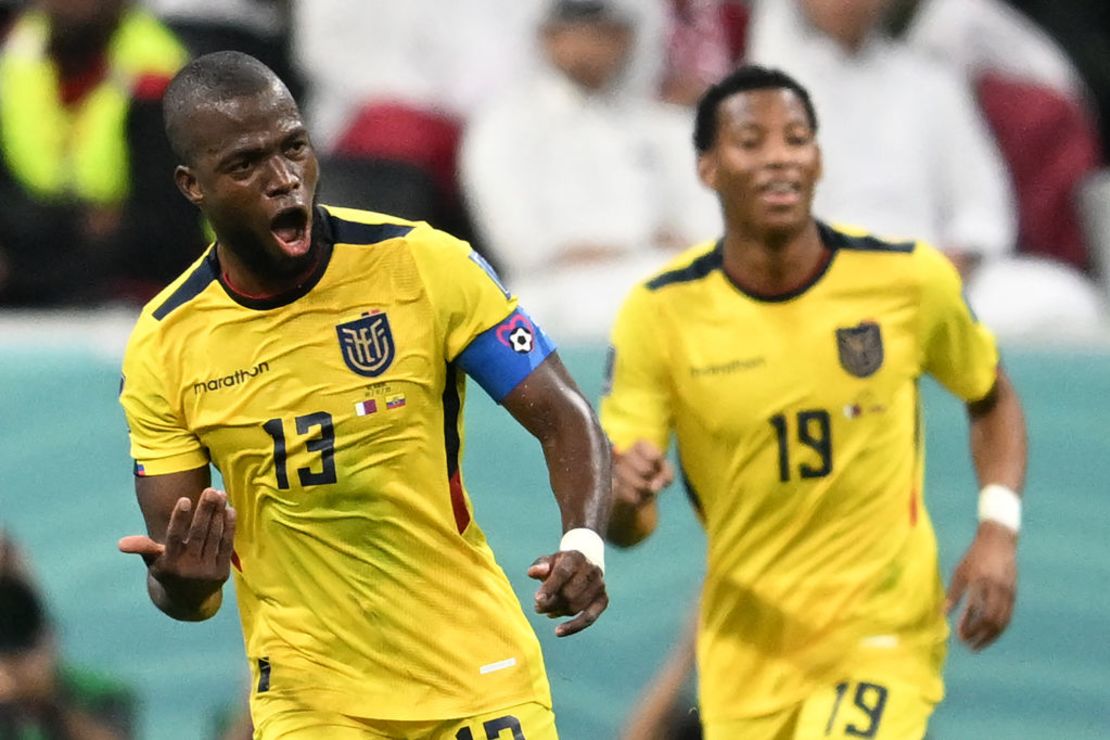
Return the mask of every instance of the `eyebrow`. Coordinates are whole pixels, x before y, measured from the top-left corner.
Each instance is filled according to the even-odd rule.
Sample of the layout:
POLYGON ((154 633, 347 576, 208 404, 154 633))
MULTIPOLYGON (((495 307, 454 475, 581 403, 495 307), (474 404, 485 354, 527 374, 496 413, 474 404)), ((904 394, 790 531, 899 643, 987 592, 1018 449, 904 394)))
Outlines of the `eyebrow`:
POLYGON ((247 145, 242 147, 234 148, 220 157, 217 163, 217 168, 222 168, 236 160, 241 159, 254 159, 264 153, 267 147, 255 145, 247 145))

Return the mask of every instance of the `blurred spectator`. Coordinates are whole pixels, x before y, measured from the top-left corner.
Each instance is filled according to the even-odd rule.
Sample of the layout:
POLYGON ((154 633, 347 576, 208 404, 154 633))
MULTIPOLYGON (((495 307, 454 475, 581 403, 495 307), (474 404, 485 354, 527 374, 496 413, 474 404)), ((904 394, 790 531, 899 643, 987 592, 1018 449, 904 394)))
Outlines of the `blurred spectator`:
POLYGON ((750 61, 784 68, 810 89, 817 109, 823 111, 821 127, 825 170, 814 208, 826 218, 861 225, 892 236, 919 235, 960 259, 1007 254, 1013 249, 1015 217, 1004 165, 966 87, 946 71, 877 33, 888 0, 786 0, 760 3, 755 10, 749 42, 750 61))
POLYGON ((1110 54, 1106 53, 1110 45, 1110 3, 1102 0, 1009 0, 1010 4, 1025 12, 1055 37, 1067 51, 1093 91, 1100 111, 1103 149, 1110 148, 1110 54))
POLYGON ((203 242, 197 218, 176 192, 172 177, 174 161, 161 128, 160 93, 187 56, 182 46, 157 20, 123 0, 38 0, 16 19, 0 52, 0 304, 72 304, 148 296, 196 257, 203 242))
POLYGON ((660 95, 662 100, 679 105, 693 106, 709 86, 725 76, 743 58, 750 11, 747 4, 739 0, 666 0, 667 21, 664 32, 666 41, 660 95))
POLYGON ((1001 0, 917 0, 906 39, 909 45, 956 69, 976 90, 982 111, 994 133, 1012 177, 1018 201, 1018 251, 1057 259, 1083 271, 1090 266, 1089 250, 1082 229, 1078 206, 1083 183, 1101 166, 1097 129, 1084 84, 1064 53, 1044 31, 1001 0))
POLYGON ((26 564, 10 540, 0 531, 0 738, 8 740, 120 740, 132 737, 134 699, 127 690, 98 676, 62 665, 55 636, 40 597, 30 578, 26 564))
POLYGON ((779 66, 798 77, 810 90, 821 117, 824 171, 815 202, 815 211, 830 220, 859 225, 896 238, 914 234, 942 248, 961 269, 967 280, 969 299, 982 319, 1000 334, 1097 326, 1102 309, 1092 284, 1061 264, 1033 259, 1014 260, 1017 220, 1010 179, 990 132, 979 113, 970 86, 953 71, 879 32, 892 0, 787 0, 758 3, 753 14, 748 50, 751 61, 779 66))
POLYGON ((513 290, 527 296, 531 311, 556 333, 604 334, 626 288, 666 257, 665 251, 716 235, 720 222, 712 196, 698 184, 690 141, 692 123, 690 113, 626 91, 619 84, 635 38, 633 19, 616 4, 599 0, 557 0, 549 4, 541 32, 546 61, 532 78, 474 117, 462 147, 462 176, 479 230, 513 290))
POLYGON ((320 189, 322 199, 339 204, 357 206, 424 220, 464 237, 473 237, 459 195, 455 170, 462 121, 513 78, 531 43, 526 30, 534 17, 533 3, 516 0, 470 0, 447 3, 437 0, 302 0, 294 5, 294 55, 304 74, 309 92, 305 111, 314 131, 314 143, 327 161, 320 189))
POLYGON ((145 4, 173 30, 188 48, 192 57, 222 50, 241 51, 257 58, 271 68, 284 81, 298 100, 302 97, 300 78, 291 62, 290 35, 291 0, 142 0, 145 4))
POLYGON ((25 0, 0 0, 0 40, 5 36, 11 23, 26 4, 25 0))

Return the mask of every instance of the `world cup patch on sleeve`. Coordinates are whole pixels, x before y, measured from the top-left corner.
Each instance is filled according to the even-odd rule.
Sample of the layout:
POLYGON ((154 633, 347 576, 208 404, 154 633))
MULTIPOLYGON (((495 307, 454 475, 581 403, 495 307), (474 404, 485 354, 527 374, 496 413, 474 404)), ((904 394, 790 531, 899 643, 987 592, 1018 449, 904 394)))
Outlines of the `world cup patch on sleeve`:
POLYGON ((479 266, 503 293, 506 299, 510 298, 510 291, 505 287, 497 273, 484 257, 476 251, 472 250, 469 255, 469 259, 479 266))

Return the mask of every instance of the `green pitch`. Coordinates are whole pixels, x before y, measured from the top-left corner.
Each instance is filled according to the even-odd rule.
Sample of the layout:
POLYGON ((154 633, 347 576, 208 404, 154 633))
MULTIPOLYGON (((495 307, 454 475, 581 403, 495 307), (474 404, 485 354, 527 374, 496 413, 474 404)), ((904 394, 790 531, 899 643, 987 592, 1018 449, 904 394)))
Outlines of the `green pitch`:
MULTIPOLYGON (((142 737, 151 740, 195 740, 206 736, 214 717, 246 692, 246 680, 237 616, 229 601, 213 621, 199 625, 177 624, 159 614, 146 598, 141 564, 114 551, 118 536, 143 530, 133 493, 123 417, 116 403, 117 361, 88 353, 23 348, 0 351, 0 521, 30 550, 60 626, 65 653, 76 663, 98 667, 133 684, 143 701, 142 737)), ((1024 399, 1031 426, 1031 459, 1016 618, 1005 639, 980 656, 954 645, 947 667, 948 698, 935 717, 930 735, 938 738, 1017 737, 1101 738, 1110 736, 1110 641, 1108 635, 1110 560, 1106 553, 1110 515, 1110 352, 1009 349, 1006 363, 1024 399)), ((544 647, 563 738, 587 740, 613 738, 625 712, 666 652, 697 590, 703 565, 703 537, 678 488, 664 495, 660 530, 637 550, 608 554, 611 608, 594 627, 579 636, 557 641, 546 618, 533 620, 544 647)), ((464 471, 480 521, 524 604, 530 604, 534 585, 523 574, 534 557, 551 550, 558 541, 558 513, 548 489, 539 447, 472 384, 464 471)), ((946 573, 974 533, 975 488, 966 446, 966 426, 961 407, 927 382, 928 503, 937 526, 946 573)), ((600 347, 565 347, 563 357, 591 399, 599 392, 603 354, 600 347)))

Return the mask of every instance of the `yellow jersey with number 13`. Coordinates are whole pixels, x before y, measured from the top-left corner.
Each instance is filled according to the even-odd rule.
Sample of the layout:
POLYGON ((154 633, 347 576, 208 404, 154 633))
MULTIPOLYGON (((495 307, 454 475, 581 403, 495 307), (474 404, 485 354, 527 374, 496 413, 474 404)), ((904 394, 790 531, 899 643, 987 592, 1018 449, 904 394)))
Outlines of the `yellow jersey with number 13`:
POLYGON ((537 640, 476 522, 461 474, 465 374, 473 377, 499 402, 554 349, 470 246, 430 227, 372 213, 319 207, 313 231, 323 253, 318 268, 303 287, 276 300, 252 300, 236 294, 225 285, 214 248, 143 309, 127 348, 121 401, 128 419, 137 475, 161 475, 214 464, 238 513, 233 572, 255 693, 276 692, 318 709, 359 717, 406 720, 458 718, 534 701, 550 706, 549 689, 537 640))
POLYGON ((610 389, 601 404, 601 422, 618 450, 644 438, 665 449, 673 433, 684 479, 706 528, 708 540, 707 576, 702 599, 698 651, 703 715, 709 722, 775 713, 849 674, 854 661, 880 650, 895 673, 920 686, 925 696, 939 701, 946 629, 934 534, 922 498, 924 461, 918 381, 927 372, 963 400, 981 400, 994 386, 998 357, 993 339, 967 308, 956 271, 943 255, 925 244, 895 244, 818 224, 828 257, 822 273, 791 295, 759 296, 741 290, 723 273, 721 243, 696 247, 630 294, 614 326, 610 389))

